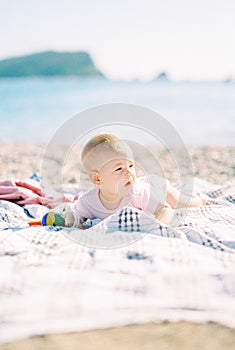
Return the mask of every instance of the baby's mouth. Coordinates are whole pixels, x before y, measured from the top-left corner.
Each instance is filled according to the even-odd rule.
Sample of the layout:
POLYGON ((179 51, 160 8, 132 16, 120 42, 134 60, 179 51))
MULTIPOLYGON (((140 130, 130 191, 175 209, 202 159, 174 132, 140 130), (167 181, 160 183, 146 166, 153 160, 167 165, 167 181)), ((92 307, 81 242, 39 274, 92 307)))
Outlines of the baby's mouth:
POLYGON ((130 178, 128 182, 126 182, 124 186, 127 187, 129 187, 133 185, 133 178, 130 178))
POLYGON ((126 194, 130 192, 134 184, 134 180, 133 178, 129 178, 129 180, 125 180, 121 183, 120 184, 119 191, 120 189, 120 194, 121 196, 125 196, 126 194))

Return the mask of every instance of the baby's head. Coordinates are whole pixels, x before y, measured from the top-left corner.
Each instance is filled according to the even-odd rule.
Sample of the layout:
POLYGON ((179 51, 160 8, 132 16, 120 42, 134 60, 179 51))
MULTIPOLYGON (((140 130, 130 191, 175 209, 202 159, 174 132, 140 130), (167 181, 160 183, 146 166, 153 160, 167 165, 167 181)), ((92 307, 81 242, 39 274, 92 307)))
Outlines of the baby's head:
POLYGON ((129 145, 124 141, 120 139, 116 136, 111 134, 102 133, 97 135, 93 137, 87 142, 82 151, 81 159, 84 167, 88 173, 91 171, 99 171, 105 163, 106 164, 110 160, 117 158, 124 158, 134 161, 132 151, 129 145))
POLYGON ((136 176, 135 171, 134 159, 132 151, 130 147, 126 142, 111 134, 107 134, 99 134, 90 139, 84 147, 81 156, 82 162, 92 182, 99 186, 104 192, 113 190, 118 191, 118 187, 120 190, 120 183, 123 183, 127 192, 127 187, 131 188, 135 181, 136 176))

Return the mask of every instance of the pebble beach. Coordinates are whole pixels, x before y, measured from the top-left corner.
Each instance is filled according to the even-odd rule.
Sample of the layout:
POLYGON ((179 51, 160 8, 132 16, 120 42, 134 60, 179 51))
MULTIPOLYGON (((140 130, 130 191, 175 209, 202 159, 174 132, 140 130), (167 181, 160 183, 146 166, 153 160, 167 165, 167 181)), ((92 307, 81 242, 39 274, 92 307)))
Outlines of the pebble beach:
MULTIPOLYGON (((235 175, 235 147, 228 147, 203 146, 199 147, 192 147, 186 148, 191 159, 191 163, 193 170, 193 176, 198 177, 213 183, 222 184, 233 179, 235 175)), ((41 169, 46 148, 46 144, 34 143, 20 143, 0 142, 0 179, 3 180, 14 177, 21 178, 28 178, 34 173, 41 174, 41 169)), ((177 171, 177 165, 173 160, 171 156, 167 150, 157 150, 152 147, 151 152, 155 155, 156 159, 148 159, 149 163, 147 168, 154 172, 154 161, 159 160, 164 176, 173 182, 178 180, 177 171)), ((64 183, 77 183, 79 186, 79 147, 72 152, 68 158, 68 163, 64 172, 64 183)), ((144 152, 147 147, 144 150, 142 147, 140 152, 136 151, 137 157, 137 161, 142 158, 146 158, 144 152)), ((184 168, 187 170, 187 163, 184 168)))

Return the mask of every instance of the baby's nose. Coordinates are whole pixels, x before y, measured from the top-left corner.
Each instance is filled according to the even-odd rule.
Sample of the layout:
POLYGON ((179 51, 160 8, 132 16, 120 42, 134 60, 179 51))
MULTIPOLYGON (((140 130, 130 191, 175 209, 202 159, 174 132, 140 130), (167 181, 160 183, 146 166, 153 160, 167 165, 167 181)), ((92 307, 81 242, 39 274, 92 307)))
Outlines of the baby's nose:
POLYGON ((125 178, 129 178, 131 175, 131 171, 128 169, 127 168, 124 174, 125 178))

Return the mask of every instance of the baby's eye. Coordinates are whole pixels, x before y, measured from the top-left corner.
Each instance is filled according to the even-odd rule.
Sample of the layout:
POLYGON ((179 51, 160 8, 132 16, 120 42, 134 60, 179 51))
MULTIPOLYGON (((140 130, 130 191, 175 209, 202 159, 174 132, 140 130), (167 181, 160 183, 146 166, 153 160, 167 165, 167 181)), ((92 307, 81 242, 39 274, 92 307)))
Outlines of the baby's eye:
POLYGON ((130 164, 129 167, 132 168, 134 167, 134 164, 130 164))
POLYGON ((123 169, 120 167, 116 169, 115 170, 115 171, 119 171, 123 169))

